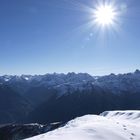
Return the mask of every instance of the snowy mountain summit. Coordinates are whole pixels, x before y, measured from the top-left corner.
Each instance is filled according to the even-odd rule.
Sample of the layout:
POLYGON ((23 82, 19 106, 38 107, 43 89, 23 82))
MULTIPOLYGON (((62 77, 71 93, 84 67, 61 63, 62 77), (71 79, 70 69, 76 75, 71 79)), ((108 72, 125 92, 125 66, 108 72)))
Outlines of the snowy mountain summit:
POLYGON ((109 112, 104 112, 98 116, 99 115, 88 115, 74 119, 69 122, 63 127, 57 129, 53 131, 37 136, 27 139, 28 140, 140 140, 140 111, 107 111, 109 112))

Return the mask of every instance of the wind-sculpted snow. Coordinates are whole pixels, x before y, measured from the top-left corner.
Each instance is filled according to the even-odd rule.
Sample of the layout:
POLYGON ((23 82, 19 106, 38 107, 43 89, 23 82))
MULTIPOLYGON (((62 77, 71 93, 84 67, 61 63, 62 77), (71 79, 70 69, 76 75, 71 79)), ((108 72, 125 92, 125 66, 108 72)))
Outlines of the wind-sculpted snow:
POLYGON ((81 117, 75 119, 69 122, 63 127, 47 133, 31 138, 27 139, 30 140, 140 140, 140 125, 139 121, 140 115, 139 117, 140 111, 115 111, 113 112, 105 112, 100 115, 101 116, 93 115, 88 115, 81 117))
POLYGON ((135 111, 131 110, 133 111, 106 111, 100 114, 101 116, 105 116, 107 118, 111 118, 120 119, 125 121, 127 121, 125 120, 130 121, 134 123, 139 123, 140 126, 140 111, 135 111))

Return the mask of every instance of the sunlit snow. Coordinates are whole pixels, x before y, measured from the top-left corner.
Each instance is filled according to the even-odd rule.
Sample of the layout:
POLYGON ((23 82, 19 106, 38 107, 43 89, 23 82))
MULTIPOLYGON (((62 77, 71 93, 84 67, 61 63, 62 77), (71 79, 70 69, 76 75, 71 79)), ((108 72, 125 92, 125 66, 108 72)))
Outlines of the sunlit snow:
POLYGON ((63 127, 47 133, 31 138, 27 139, 30 140, 140 140, 140 111, 117 111, 113 112, 105 112, 100 115, 101 116, 95 115, 88 115, 81 117, 75 119, 69 122, 63 127))

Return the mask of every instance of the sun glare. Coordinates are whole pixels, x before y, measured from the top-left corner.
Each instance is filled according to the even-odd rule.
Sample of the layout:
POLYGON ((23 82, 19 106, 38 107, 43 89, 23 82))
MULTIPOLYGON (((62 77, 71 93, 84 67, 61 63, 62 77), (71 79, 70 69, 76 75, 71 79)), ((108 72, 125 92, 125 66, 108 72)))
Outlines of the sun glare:
POLYGON ((115 8, 111 5, 100 5, 102 6, 98 6, 94 12, 94 21, 98 24, 102 26, 108 26, 113 24, 115 20, 116 16, 115 8))

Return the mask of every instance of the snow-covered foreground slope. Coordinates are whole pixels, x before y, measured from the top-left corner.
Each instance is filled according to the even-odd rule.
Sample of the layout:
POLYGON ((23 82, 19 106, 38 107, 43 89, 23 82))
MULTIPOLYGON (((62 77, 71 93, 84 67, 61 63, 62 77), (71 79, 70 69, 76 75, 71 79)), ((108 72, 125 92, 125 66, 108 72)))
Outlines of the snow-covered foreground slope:
POLYGON ((69 122, 63 127, 47 133, 31 138, 27 139, 30 140, 140 140, 140 111, 113 111, 109 112, 105 112, 100 115, 101 116, 93 115, 88 115, 81 117, 75 119, 69 122))

